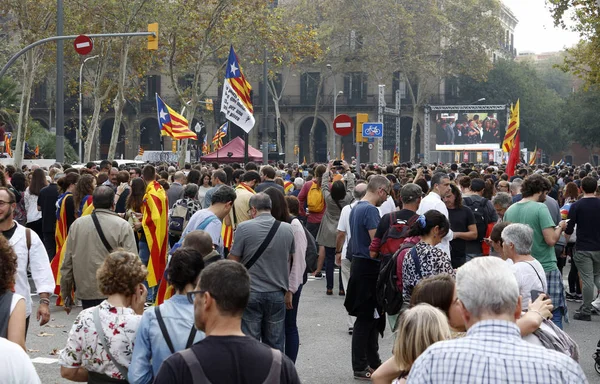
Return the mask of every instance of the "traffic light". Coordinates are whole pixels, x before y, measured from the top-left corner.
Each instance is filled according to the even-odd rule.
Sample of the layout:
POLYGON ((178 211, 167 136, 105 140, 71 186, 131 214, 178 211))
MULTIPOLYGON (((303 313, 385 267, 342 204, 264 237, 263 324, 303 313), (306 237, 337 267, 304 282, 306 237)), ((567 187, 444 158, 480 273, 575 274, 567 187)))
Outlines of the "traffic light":
POLYGON ((148 32, 154 32, 155 35, 150 35, 148 36, 148 40, 147 49, 150 50, 157 50, 158 48, 158 23, 150 23, 152 24, 148 24, 148 32))
POLYGON ((357 113, 356 116, 356 142, 368 142, 368 139, 363 137, 362 135, 362 131, 363 125, 364 123, 368 122, 369 116, 368 114, 364 113, 357 113))
POLYGON ((206 106, 206 110, 209 111, 214 111, 214 104, 212 99, 206 99, 205 102, 206 106))

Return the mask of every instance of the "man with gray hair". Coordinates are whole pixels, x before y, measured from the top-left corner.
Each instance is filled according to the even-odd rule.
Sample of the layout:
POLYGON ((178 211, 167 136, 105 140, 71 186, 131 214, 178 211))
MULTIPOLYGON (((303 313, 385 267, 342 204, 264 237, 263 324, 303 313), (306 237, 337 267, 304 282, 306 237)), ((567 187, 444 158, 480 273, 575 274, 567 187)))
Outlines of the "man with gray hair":
POLYGON ((472 383, 476 382, 497 383, 582 383, 588 382, 579 364, 568 356, 562 353, 533 345, 522 339, 520 331, 515 322, 521 315, 521 300, 518 283, 509 265, 498 258, 484 257, 473 259, 457 270, 456 279, 457 303, 468 330, 467 336, 459 339, 438 342, 428 348, 415 362, 410 371, 408 383, 472 383))
POLYGON ((521 188, 523 181, 523 179, 517 177, 510 182, 510 193, 512 197, 512 202, 514 203, 518 202, 522 199, 521 188))
POLYGON ((251 286, 250 299, 242 317, 242 329, 245 334, 283 352, 285 335, 285 319, 286 307, 292 310, 292 294, 289 290, 289 266, 295 250, 294 237, 292 226, 288 223, 277 221, 271 214, 272 203, 268 194, 258 193, 249 199, 251 219, 240 223, 235 231, 233 245, 228 258, 242 263, 247 268, 251 278, 251 286))
POLYGON ((185 177, 184 173, 180 171, 176 171, 178 172, 174 172, 173 181, 170 186, 168 190, 166 191, 168 200, 168 205, 171 209, 175 205, 176 201, 183 198, 184 191, 183 184, 185 177))
POLYGON ((512 199, 511 195, 505 192, 499 192, 492 198, 492 204, 498 216, 498 222, 502 221, 505 213, 512 203, 512 199))
MULTIPOLYGON (((336 265, 340 266, 340 270, 343 286, 347 288, 350 275, 351 260, 348 258, 347 251, 347 246, 351 236, 350 229, 349 219, 351 211, 364 196, 367 190, 367 183, 360 181, 356 185, 353 191, 354 200, 351 204, 344 206, 340 214, 340 218, 338 222, 336 242, 336 265)), ((352 334, 355 317, 348 315, 348 330, 349 334, 352 334)))
POLYGON ((504 228, 501 234, 504 256, 512 265, 512 269, 517 279, 522 300, 522 311, 527 310, 532 291, 544 292, 548 291, 546 276, 543 267, 540 262, 531 256, 531 251, 533 240, 533 230, 526 224, 513 223, 504 228))

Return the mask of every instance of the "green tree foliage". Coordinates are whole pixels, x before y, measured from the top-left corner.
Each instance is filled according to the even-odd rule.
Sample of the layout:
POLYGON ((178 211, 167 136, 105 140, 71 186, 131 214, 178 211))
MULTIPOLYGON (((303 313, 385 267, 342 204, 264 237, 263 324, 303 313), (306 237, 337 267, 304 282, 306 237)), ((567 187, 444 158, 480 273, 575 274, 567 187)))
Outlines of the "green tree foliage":
POLYGON ((20 93, 18 89, 18 85, 9 77, 3 77, 0 81, 0 120, 5 120, 14 125, 18 116, 18 106, 20 99, 20 93))
POLYGON ((561 67, 565 71, 569 71, 581 78, 585 81, 586 86, 589 86, 600 83, 600 5, 597 0, 550 0, 548 1, 555 24, 563 28, 577 32, 581 38, 580 42, 573 48, 567 50, 567 54, 561 67), (572 21, 568 26, 566 21, 572 21))
POLYGON ((578 143, 584 147, 590 149, 594 147, 600 147, 600 121, 598 118, 598 110, 600 110, 600 90, 598 86, 592 86, 587 89, 574 93, 567 101, 564 111, 563 118, 564 126, 568 128, 571 140, 578 143))
POLYGON ((464 103, 469 103, 480 98, 486 98, 486 104, 504 104, 513 103, 520 98, 520 117, 521 141, 524 141, 528 149, 537 146, 550 154, 562 150, 568 143, 569 133, 564 124, 562 117, 566 102, 555 90, 547 86, 537 70, 528 63, 520 63, 512 61, 499 60, 488 74, 487 80, 480 81, 467 77, 461 79, 461 93, 464 103))
MULTIPOLYGON (((37 121, 31 120, 29 123, 29 135, 26 139, 30 149, 32 150, 39 145, 40 151, 40 156, 46 159, 52 159, 56 158, 56 135, 43 128, 37 121)), ((65 141, 65 161, 71 164, 78 161, 78 156, 76 151, 68 141, 65 141)))

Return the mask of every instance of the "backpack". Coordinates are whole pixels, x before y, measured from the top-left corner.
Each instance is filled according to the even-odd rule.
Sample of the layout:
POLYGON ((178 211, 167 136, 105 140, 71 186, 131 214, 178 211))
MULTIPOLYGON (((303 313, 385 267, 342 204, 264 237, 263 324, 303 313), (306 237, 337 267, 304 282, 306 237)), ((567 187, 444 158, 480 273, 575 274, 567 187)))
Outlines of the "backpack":
POLYGON ((308 192, 307 197, 307 201, 308 211, 311 213, 319 213, 323 211, 325 207, 325 203, 322 192, 320 188, 314 181, 308 192))
MULTIPOLYGON (((315 239, 310 232, 306 229, 304 225, 302 225, 304 232, 306 236, 307 242, 307 246, 305 255, 306 267, 306 272, 311 273, 315 272, 317 268, 318 255, 318 251, 315 239)), ((297 219, 302 223, 296 216, 292 219, 297 219)))
POLYGON ((405 255, 419 242, 419 237, 403 238, 403 242, 396 251, 391 258, 386 261, 382 260, 376 286, 376 298, 379 306, 383 308, 384 312, 390 315, 394 315, 398 314, 403 304, 402 285, 403 287, 401 268, 405 255))
POLYGON ((189 221, 191 216, 189 210, 186 198, 176 203, 174 207, 171 215, 169 219, 169 234, 176 236, 181 236, 187 225, 189 221))
POLYGON ((397 212, 394 212, 389 215, 390 219, 390 225, 388 229, 381 238, 379 251, 380 259, 384 262, 390 259, 400 247, 408 236, 408 234, 413 223, 417 220, 418 216, 416 214, 409 220, 401 220, 397 218, 397 212))
POLYGON ((487 212, 486 207, 488 199, 484 198, 475 200, 470 197, 465 197, 463 200, 465 205, 470 208, 474 215, 477 229, 477 241, 481 242, 486 236, 489 222, 490 224, 490 219, 487 212))

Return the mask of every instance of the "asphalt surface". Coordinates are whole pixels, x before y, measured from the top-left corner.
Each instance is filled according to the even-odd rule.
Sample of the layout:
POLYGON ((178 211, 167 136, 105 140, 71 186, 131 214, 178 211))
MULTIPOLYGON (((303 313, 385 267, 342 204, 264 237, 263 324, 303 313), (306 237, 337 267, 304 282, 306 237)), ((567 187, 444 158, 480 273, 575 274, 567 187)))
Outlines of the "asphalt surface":
MULTIPOLYGON (((298 321, 301 343, 296 367, 303 383, 314 383, 333 384, 358 382, 352 379, 351 356, 351 337, 348 333, 345 310, 343 306, 343 298, 337 295, 338 289, 336 276, 333 296, 325 296, 325 280, 309 280, 302 292, 299 308, 298 321)), ((80 309, 74 310, 69 316, 60 308, 51 306, 52 319, 48 325, 41 327, 32 320, 27 338, 27 348, 43 384, 69 382, 60 378, 60 369, 54 351, 64 347, 72 323, 80 309)), ((596 373, 592 357, 600 336, 600 316, 593 316, 591 322, 576 321, 571 317, 580 304, 569 303, 571 318, 570 323, 565 325, 565 330, 578 343, 580 350, 580 363, 590 383, 600 383, 600 374, 596 373)), ((391 356, 393 337, 387 329, 384 338, 380 340, 380 354, 383 361, 391 356)))

